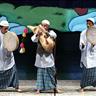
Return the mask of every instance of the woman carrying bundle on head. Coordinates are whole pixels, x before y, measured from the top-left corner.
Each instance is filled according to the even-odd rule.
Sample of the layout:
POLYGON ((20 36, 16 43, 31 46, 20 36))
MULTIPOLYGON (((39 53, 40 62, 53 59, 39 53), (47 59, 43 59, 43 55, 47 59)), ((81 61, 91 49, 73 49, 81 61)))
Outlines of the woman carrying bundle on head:
POLYGON ((55 69, 55 62, 54 62, 53 50, 55 46, 55 43, 54 43, 57 36, 56 33, 53 30, 49 30, 49 25, 50 25, 50 22, 48 20, 43 20, 39 26, 37 26, 32 29, 32 27, 31 26, 28 26, 29 28, 32 29, 32 31, 34 31, 33 29, 35 28, 35 32, 33 32, 34 34, 31 38, 31 39, 33 42, 37 42, 38 45, 38 47, 37 47, 36 61, 35 61, 35 65, 37 67, 37 83, 36 83, 36 86, 37 86, 37 93, 40 93, 41 91, 43 91, 43 90, 52 90, 53 89, 54 90, 55 89, 57 91, 57 88, 56 88, 56 80, 55 81, 56 69, 55 69), (49 38, 51 38, 51 40, 48 40, 49 38), (50 44, 50 41, 51 41, 51 44, 50 44), (52 45, 52 42, 53 42, 53 45, 52 45), (45 45, 42 44, 44 43, 45 45), (51 47, 49 48, 49 46, 51 47), (43 33, 45 33, 43 34, 43 33), (40 36, 42 36, 40 37, 40 36), (37 28, 37 29, 36 29, 37 28), (49 45, 48 44, 49 44, 49 45), (53 46, 53 47, 52 46, 53 46))

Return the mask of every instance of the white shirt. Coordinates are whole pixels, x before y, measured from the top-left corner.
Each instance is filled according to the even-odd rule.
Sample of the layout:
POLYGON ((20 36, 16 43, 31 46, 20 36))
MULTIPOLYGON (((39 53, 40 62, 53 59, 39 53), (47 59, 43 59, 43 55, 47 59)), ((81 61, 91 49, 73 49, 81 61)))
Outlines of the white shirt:
POLYGON ((81 31, 80 38, 80 47, 79 45, 81 52, 81 61, 84 65, 86 68, 92 68, 96 67, 96 46, 95 44, 93 48, 91 44, 91 43, 87 41, 86 35, 86 31, 85 29, 82 33, 81 31), (83 49, 82 47, 82 43, 85 45, 83 49))
POLYGON ((13 52, 12 52, 6 51, 8 50, 4 48, 3 45, 3 38, 4 34, 1 33, 1 30, 0 33, 0 71, 8 70, 8 69, 12 68, 15 63, 14 58, 13 52))
MULTIPOLYGON (((46 53, 46 52, 45 53, 40 44, 38 44, 38 48, 37 48, 36 61, 35 61, 35 65, 36 67, 40 67, 40 68, 47 68, 47 67, 51 67, 54 66, 54 58, 52 53, 46 53)), ((31 37, 31 39, 33 42, 38 42, 38 37, 36 37, 36 34, 35 34, 31 37)), ((57 36, 55 32, 53 33, 53 31, 49 31, 51 37, 53 37, 55 39, 57 36), (50 32, 52 32, 51 34, 50 32), (52 35, 51 35, 52 34, 52 35), (53 35, 54 34, 54 35, 53 35), (53 36, 54 36, 54 37, 53 36)))

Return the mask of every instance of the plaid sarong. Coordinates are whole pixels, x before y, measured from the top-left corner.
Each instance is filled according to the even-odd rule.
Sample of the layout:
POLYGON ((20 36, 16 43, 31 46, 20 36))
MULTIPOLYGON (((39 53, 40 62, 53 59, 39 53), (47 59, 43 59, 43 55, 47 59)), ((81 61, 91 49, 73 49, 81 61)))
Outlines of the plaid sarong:
POLYGON ((81 88, 88 87, 86 86, 91 86, 95 87, 96 85, 96 68, 91 68, 87 69, 87 68, 83 66, 83 69, 81 70, 83 70, 81 82, 80 84, 81 88))
POLYGON ((50 90, 56 88, 56 82, 55 78, 56 72, 55 67, 51 67, 47 68, 38 68, 37 71, 37 80, 36 85, 38 90, 50 90))
POLYGON ((16 66, 14 65, 11 69, 4 71, 0 71, 0 89, 4 89, 8 87, 11 87, 18 88, 18 84, 19 84, 17 76, 16 66))

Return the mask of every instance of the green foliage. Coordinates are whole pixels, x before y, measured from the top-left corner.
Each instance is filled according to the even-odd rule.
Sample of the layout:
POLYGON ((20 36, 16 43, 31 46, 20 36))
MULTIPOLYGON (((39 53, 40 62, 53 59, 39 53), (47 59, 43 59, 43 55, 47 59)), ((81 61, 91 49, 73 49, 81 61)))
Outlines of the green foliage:
POLYGON ((23 6, 15 7, 14 5, 6 3, 2 3, 1 5, 0 3, 0 15, 3 15, 7 17, 10 23, 11 22, 15 22, 26 26, 29 25, 37 25, 44 19, 48 19, 51 23, 50 27, 59 31, 63 32, 68 31, 68 24, 71 19, 77 16, 76 12, 72 9, 66 9, 55 7, 37 7, 29 6, 25 5, 27 6, 23 6))

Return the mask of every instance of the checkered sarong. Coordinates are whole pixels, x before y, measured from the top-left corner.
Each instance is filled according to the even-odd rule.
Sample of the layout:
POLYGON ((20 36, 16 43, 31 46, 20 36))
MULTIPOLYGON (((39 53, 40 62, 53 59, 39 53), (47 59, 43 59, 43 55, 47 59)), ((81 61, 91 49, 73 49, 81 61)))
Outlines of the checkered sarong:
POLYGON ((37 89, 42 90, 50 90, 56 88, 56 83, 55 76, 56 72, 55 67, 50 67, 48 68, 38 68, 37 71, 37 82, 36 83, 37 89))
POLYGON ((88 68, 87 70, 87 68, 83 66, 83 70, 81 82, 80 84, 81 88, 83 88, 89 86, 94 86, 95 88, 96 84, 96 68, 88 68))
POLYGON ((4 89, 8 87, 12 87, 17 88, 18 86, 18 80, 17 75, 16 66, 14 65, 11 69, 4 71, 0 71, 0 89, 4 89))

